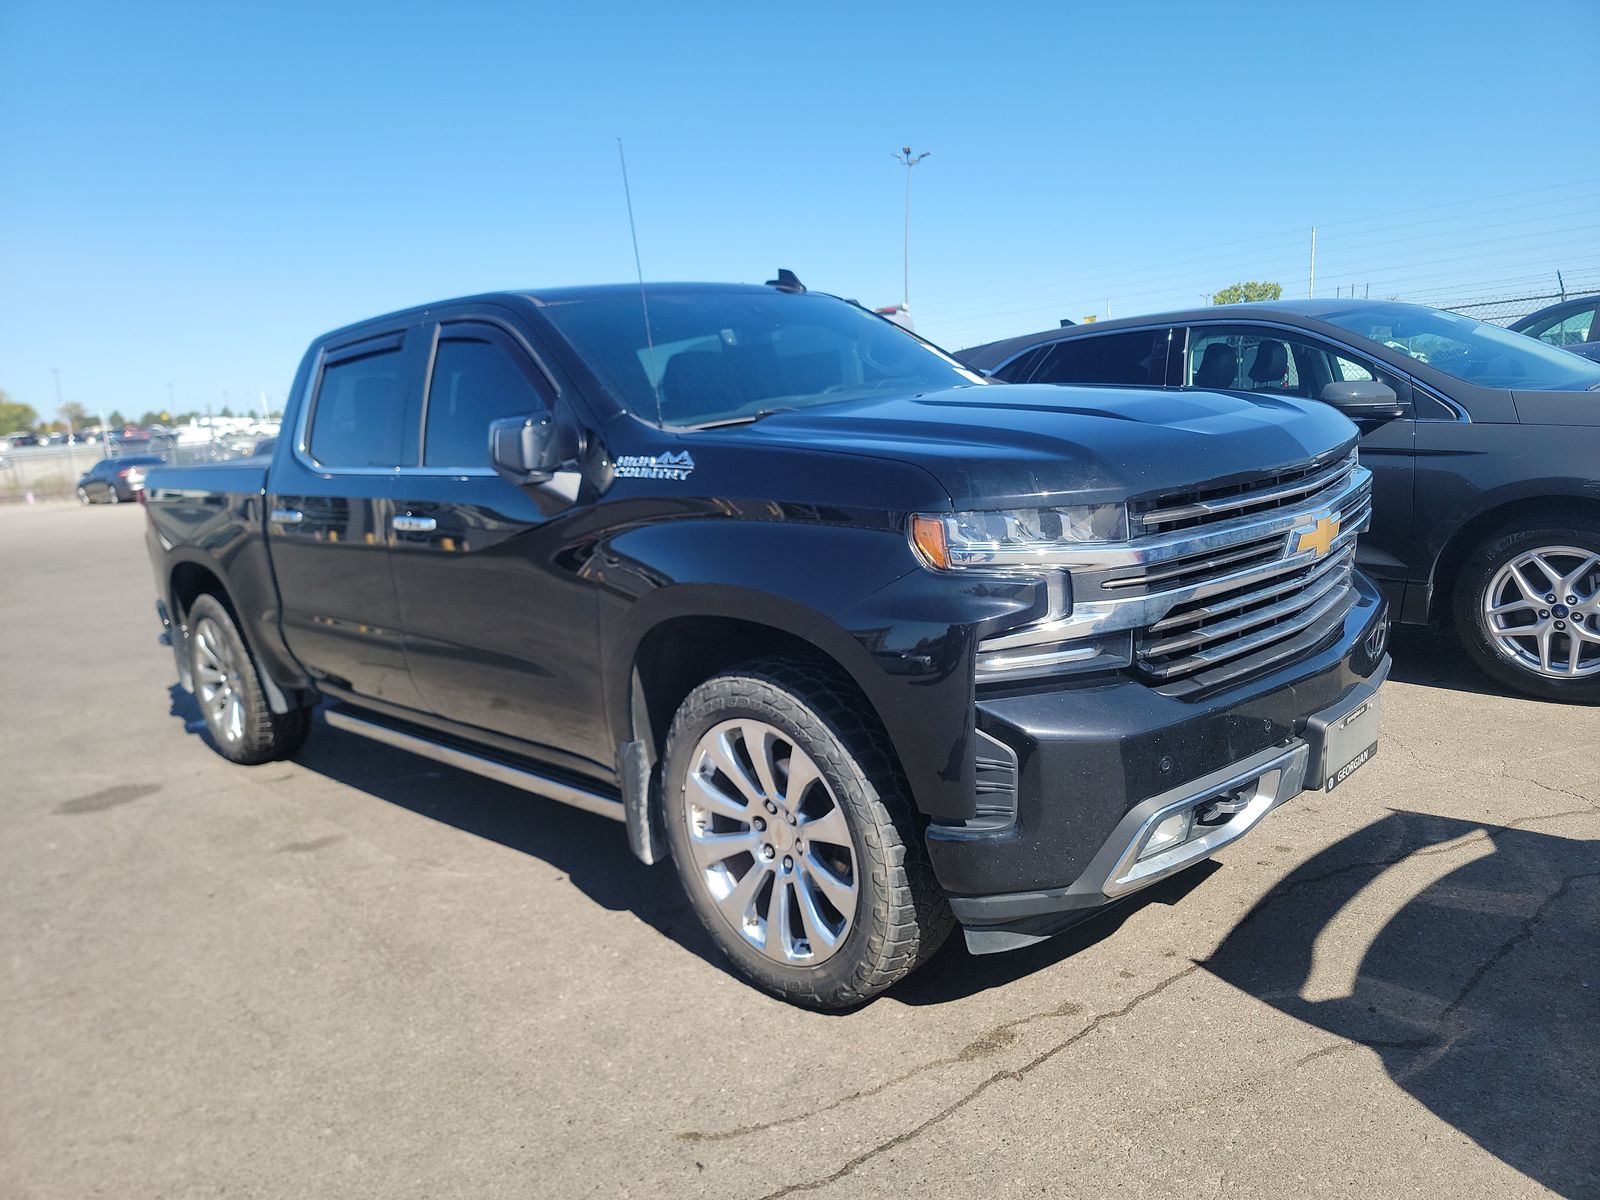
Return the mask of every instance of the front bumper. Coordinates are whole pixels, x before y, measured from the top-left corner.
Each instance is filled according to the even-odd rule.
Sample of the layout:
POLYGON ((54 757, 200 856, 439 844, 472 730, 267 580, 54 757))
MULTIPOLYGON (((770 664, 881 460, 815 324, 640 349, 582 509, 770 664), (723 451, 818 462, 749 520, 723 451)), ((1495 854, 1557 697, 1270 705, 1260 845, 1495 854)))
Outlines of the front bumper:
POLYGON ((1007 949, 1054 935, 1097 910, 1192 865, 1253 829, 1266 814, 1307 786, 1321 787, 1328 730, 1369 702, 1389 670, 1384 648, 1388 606, 1370 582, 1356 574, 1358 599, 1331 645, 1246 684, 1196 701, 1169 697, 1128 678, 1100 686, 978 700, 978 729, 1016 752, 1017 817, 1011 827, 990 833, 936 822, 928 826, 928 848, 938 877, 975 953, 1007 949), (1138 847, 1162 814, 1203 804, 1221 795, 1240 810, 1199 839, 1140 863, 1138 847))

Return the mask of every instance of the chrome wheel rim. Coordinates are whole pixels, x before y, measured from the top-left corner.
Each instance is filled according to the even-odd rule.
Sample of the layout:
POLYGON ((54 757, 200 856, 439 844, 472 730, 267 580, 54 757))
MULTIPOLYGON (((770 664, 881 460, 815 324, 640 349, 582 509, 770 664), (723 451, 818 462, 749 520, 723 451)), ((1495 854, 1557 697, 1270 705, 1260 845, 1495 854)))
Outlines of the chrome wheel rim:
POLYGON ((846 817, 828 782, 809 755, 778 728, 756 719, 723 721, 705 734, 694 748, 685 785, 684 815, 695 876, 729 929, 772 962, 793 967, 814 967, 834 955, 851 930, 859 896, 859 861, 846 817))
POLYGON ((1481 615, 1490 640, 1499 655, 1509 663, 1543 677, 1558 679, 1582 678, 1600 673, 1600 553, 1574 546, 1550 546, 1521 552, 1500 567, 1491 580, 1480 602, 1481 615))
POLYGON ((203 618, 196 626, 193 635, 196 652, 196 684, 203 715, 213 734, 224 742, 233 743, 241 740, 244 730, 244 708, 241 678, 231 645, 223 636, 220 628, 211 618, 203 618))

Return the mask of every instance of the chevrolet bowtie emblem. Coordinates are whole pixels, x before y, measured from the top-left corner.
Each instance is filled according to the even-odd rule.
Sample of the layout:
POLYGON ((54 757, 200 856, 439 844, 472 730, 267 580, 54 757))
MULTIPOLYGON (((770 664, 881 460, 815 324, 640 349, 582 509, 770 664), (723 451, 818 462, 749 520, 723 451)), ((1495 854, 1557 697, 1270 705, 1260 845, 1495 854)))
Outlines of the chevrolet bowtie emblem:
POLYGON ((1298 531, 1298 536, 1295 553, 1303 553, 1309 550, 1314 552, 1313 558, 1321 558, 1328 553, 1341 528, 1341 518, 1327 514, 1318 515, 1315 526, 1298 531))

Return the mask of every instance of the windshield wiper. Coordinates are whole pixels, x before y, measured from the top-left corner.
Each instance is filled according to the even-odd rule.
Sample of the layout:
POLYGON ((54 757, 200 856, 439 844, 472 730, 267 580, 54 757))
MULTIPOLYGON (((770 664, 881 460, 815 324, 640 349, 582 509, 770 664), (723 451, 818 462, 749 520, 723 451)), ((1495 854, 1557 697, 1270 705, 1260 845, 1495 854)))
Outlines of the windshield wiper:
POLYGON ((685 431, 696 431, 743 424, 753 423, 767 417, 781 413, 798 411, 791 405, 760 409, 753 413, 729 417, 692 425, 678 427, 685 431))

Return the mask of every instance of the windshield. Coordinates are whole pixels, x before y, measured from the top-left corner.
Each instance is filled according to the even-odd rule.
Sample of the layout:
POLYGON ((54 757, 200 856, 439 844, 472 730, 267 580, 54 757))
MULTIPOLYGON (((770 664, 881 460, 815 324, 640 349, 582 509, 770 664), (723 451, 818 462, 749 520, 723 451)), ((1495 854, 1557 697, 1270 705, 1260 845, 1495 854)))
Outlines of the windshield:
POLYGON ((941 352, 892 323, 837 298, 813 293, 741 291, 651 291, 647 298, 651 338, 647 340, 640 296, 605 295, 549 303, 542 311, 632 414, 654 422, 659 398, 661 423, 678 429, 753 416, 770 409, 800 408, 885 391, 918 392, 987 382, 941 352))
POLYGON ((1484 387, 1527 390, 1587 390, 1600 384, 1600 365, 1518 333, 1466 317, 1419 306, 1383 304, 1326 314, 1322 319, 1365 338, 1401 352, 1455 378, 1484 387))

